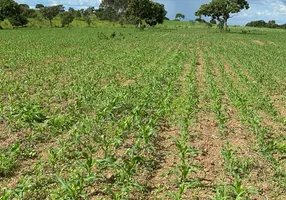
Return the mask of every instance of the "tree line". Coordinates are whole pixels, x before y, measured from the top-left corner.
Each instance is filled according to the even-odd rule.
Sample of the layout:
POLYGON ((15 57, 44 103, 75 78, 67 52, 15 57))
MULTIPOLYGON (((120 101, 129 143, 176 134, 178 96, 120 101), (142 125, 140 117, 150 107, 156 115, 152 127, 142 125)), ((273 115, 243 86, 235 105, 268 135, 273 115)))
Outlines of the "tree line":
MULTIPOLYGON (((47 19, 52 27, 53 25, 52 21, 55 17, 60 16, 62 27, 67 26, 72 23, 74 19, 80 19, 85 21, 90 26, 92 22, 92 14, 101 20, 107 20, 113 22, 118 22, 121 24, 136 24, 140 27, 144 27, 144 23, 154 27, 158 24, 162 24, 166 18, 167 11, 165 9, 164 5, 150 0, 102 0, 98 8, 91 7, 84 9, 75 10, 74 8, 65 9, 64 5, 46 6, 42 4, 37 4, 33 10, 26 4, 19 4, 12 0, 0 0, 0 22, 7 18, 12 26, 24 26, 28 23, 30 18, 37 18, 40 14, 46 21, 47 19)), ((222 30, 228 30, 228 20, 233 17, 242 10, 249 9, 249 4, 247 0, 212 0, 206 4, 202 4, 195 14, 198 18, 194 21, 205 23, 210 26, 213 24, 218 24, 218 27, 222 30), (206 22, 201 16, 206 16, 211 18, 210 22, 206 22)), ((280 28, 286 28, 286 24, 278 25, 273 19, 267 23, 263 20, 249 22, 246 26, 257 27, 280 28)), ((177 13, 174 20, 180 20, 186 17, 181 13, 177 13)))
POLYGON ((246 24, 246 26, 251 27, 267 28, 279 28, 286 29, 286 23, 281 25, 278 25, 275 20, 271 20, 268 22, 263 21, 265 20, 259 20, 255 21, 252 21, 246 24))
POLYGON ((107 20, 113 22, 118 21, 122 24, 126 23, 131 24, 137 24, 140 28, 143 22, 151 26, 155 26, 158 24, 162 24, 166 16, 167 12, 163 4, 158 3, 151 0, 103 0, 100 4, 99 8, 90 7, 86 9, 82 9, 76 10, 73 8, 69 8, 67 11, 63 5, 47 6, 42 5, 44 4, 37 4, 34 9, 30 8, 27 4, 19 4, 13 0, 0 0, 0 22, 6 19, 10 22, 12 26, 24 26, 28 24, 30 18, 37 18, 39 14, 46 20, 48 20, 51 26, 53 26, 52 20, 59 15, 63 27, 68 25, 73 22, 74 19, 83 19, 90 27, 92 20, 91 15, 97 16, 96 17, 101 20, 107 20))

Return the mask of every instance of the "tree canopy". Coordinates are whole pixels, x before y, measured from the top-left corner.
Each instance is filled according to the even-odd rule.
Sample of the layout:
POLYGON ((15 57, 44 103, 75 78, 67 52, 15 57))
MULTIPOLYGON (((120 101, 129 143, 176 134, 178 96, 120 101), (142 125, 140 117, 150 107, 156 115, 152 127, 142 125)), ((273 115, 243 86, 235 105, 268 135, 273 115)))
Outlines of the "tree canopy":
POLYGON ((46 7, 42 4, 36 4, 35 8, 38 9, 39 9, 46 7))
POLYGON ((92 21, 91 18, 91 14, 95 12, 95 11, 94 7, 90 7, 85 10, 82 10, 82 15, 84 20, 88 25, 89 26, 90 26, 92 21))
POLYGON ((11 0, 0 0, 0 21, 2 21, 6 18, 8 17, 12 17, 13 15, 17 14, 19 7, 19 6, 15 1, 11 0))
POLYGON ((118 14, 115 9, 114 9, 111 7, 108 7, 104 8, 100 8, 96 10, 95 11, 95 15, 101 20, 116 21, 118 20, 118 14))
POLYGON ((201 5, 201 6, 197 12, 195 14, 196 16, 200 16, 202 15, 211 17, 211 18, 219 21, 223 20, 224 24, 224 30, 227 30, 228 26, 227 27, 227 22, 230 17, 231 14, 237 13, 244 9, 248 9, 249 7, 247 0, 212 0, 210 3, 201 5))
POLYGON ((12 26, 22 26, 27 24, 28 22, 28 21, 25 15, 25 10, 30 8, 28 8, 19 4, 12 0, 0 0, 0 21, 2 21, 6 18, 9 20, 12 26))
POLYGON ((102 9, 111 8, 116 12, 119 13, 124 13, 126 10, 131 1, 132 0, 102 0, 102 1, 99 7, 102 9))
POLYGON ((64 11, 64 9, 63 5, 55 5, 57 6, 44 7, 40 9, 41 12, 43 16, 46 20, 49 20, 50 24, 51 27, 52 25, 52 19, 58 15, 59 13, 64 11))
POLYGON ((74 12, 67 11, 69 12, 63 12, 60 14, 62 26, 63 27, 67 25, 69 26, 70 23, 72 23, 75 17, 76 16, 72 13, 74 12))
MULTIPOLYGON (((0 0, 0 22, 7 18, 13 26, 22 26, 28 23, 28 18, 39 18, 38 22, 44 18, 50 22, 50 26, 53 26, 52 21, 56 16, 60 17, 62 22, 62 26, 69 25, 74 18, 86 21, 87 24, 90 25, 92 20, 92 15, 94 15, 101 20, 118 21, 123 25, 124 23, 137 24, 142 24, 142 21, 144 21, 151 26, 163 23, 166 18, 167 13, 163 4, 158 3, 151 0, 102 0, 98 9, 93 8, 95 7, 90 7, 86 9, 75 10, 74 8, 70 8, 66 12, 63 5, 47 6, 42 5, 44 4, 36 4, 35 9, 30 8, 28 4, 19 4, 12 0, 0 0), (42 19, 40 16, 41 13, 42 19)), ((181 12, 177 17, 181 19, 185 17, 181 12)))
POLYGON ((267 28, 281 28, 285 29, 286 28, 286 24, 280 24, 282 25, 277 24, 275 20, 271 20, 267 22, 266 22, 263 20, 259 20, 255 21, 252 21, 247 23, 245 26, 252 27, 267 28))
POLYGON ((157 23, 162 24, 164 21, 167 12, 164 7, 164 5, 150 0, 131 0, 131 1, 126 11, 126 16, 129 17, 135 17, 139 23, 138 23, 140 27, 141 21, 141 20, 145 20, 145 22, 151 26, 155 26, 157 23))
POLYGON ((177 13, 175 17, 175 19, 182 20, 180 19, 185 19, 185 15, 184 15, 181 13, 177 13))

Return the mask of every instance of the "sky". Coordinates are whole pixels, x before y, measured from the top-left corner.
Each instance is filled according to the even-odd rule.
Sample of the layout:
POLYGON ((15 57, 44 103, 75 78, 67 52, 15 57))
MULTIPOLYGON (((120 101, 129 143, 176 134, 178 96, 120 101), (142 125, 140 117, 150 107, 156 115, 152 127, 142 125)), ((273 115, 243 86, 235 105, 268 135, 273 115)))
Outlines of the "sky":
MULTIPOLYGON (((250 4, 250 9, 241 12, 229 20, 229 24, 238 25, 245 25, 247 22, 255 20, 266 20, 264 21, 275 20, 278 24, 282 24, 286 23, 286 0, 247 0, 250 4)), ((167 18, 173 19, 176 13, 181 13, 185 15, 187 20, 191 20, 195 19, 194 13, 200 6, 202 4, 210 2, 210 0, 154 0, 164 4, 167 11, 168 11, 167 18)), ((66 8, 71 7, 78 9, 81 8, 86 8, 91 6, 98 7, 100 0, 15 0, 19 3, 27 4, 32 7, 39 3, 43 4, 46 6, 61 4, 65 6, 66 8)))

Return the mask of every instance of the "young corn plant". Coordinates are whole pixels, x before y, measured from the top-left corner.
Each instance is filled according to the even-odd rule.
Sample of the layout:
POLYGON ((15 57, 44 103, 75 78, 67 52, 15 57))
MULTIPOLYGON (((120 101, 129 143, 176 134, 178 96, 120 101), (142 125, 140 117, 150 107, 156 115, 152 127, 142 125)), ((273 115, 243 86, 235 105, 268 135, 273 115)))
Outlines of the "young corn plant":
POLYGON ((90 156, 87 152, 83 152, 82 154, 85 159, 85 162, 83 163, 82 164, 86 171, 88 177, 92 177, 93 174, 92 173, 93 168, 96 164, 96 162, 93 158, 91 154, 90 156))
POLYGON ((9 200, 13 198, 13 196, 12 191, 7 189, 8 188, 2 188, 2 190, 0 192, 1 192, 0 196, 0 200, 9 200))
POLYGON ((216 119, 218 122, 218 124, 221 135, 225 136, 226 127, 226 123, 228 119, 228 118, 226 115, 226 108, 222 100, 222 92, 217 85, 216 81, 212 72, 210 68, 208 66, 207 71, 207 80, 209 87, 212 100, 212 109, 215 114, 216 119))
POLYGON ((20 144, 18 143, 14 143, 10 148, 5 151, 7 152, 0 152, 0 177, 5 177, 10 175, 15 169, 17 165, 17 157, 19 156, 20 152, 20 144))
POLYGON ((58 194, 60 198, 76 200, 77 199, 86 199, 87 197, 87 196, 84 190, 87 184, 90 180, 93 180, 90 177, 86 178, 79 172, 74 172, 71 178, 67 180, 65 180, 59 177, 57 177, 58 182, 60 183, 62 188, 64 192, 62 194, 58 194))
POLYGON ((173 197, 171 198, 175 200, 179 200, 183 199, 183 196, 188 189, 196 186, 197 184, 196 182, 184 183, 186 182, 179 184, 179 187, 178 192, 174 193, 174 192, 169 193, 169 196, 173 197))
POLYGON ((16 187, 12 189, 8 189, 4 188, 4 192, 3 193, 0 197, 1 200, 12 199, 25 199, 27 194, 28 194, 33 187, 34 189, 36 185, 32 182, 30 178, 26 177, 22 177, 18 182, 18 183, 16 187))
POLYGON ((196 172, 198 167, 195 163, 190 163, 190 158, 191 158, 199 153, 199 151, 190 146, 190 141, 188 129, 190 122, 188 119, 185 119, 181 127, 182 127, 181 131, 180 132, 180 138, 174 138, 174 142, 178 150, 179 154, 180 161, 174 170, 175 175, 177 176, 178 180, 179 189, 177 193, 172 193, 170 194, 176 198, 176 199, 180 199, 185 191, 189 188, 197 185, 199 181, 189 180, 189 177, 190 173, 196 172))
POLYGON ((120 163, 115 165, 116 175, 117 178, 115 187, 120 189, 116 190, 111 189, 113 188, 108 187, 106 188, 106 192, 116 199, 126 199, 132 191, 134 188, 138 188, 140 191, 144 190, 144 187, 134 179, 135 174, 136 175, 137 171, 136 171, 138 166, 142 161, 143 163, 143 159, 140 155, 136 155, 133 148, 126 152, 127 156, 120 161, 120 163))
POLYGON ((228 140, 226 144, 226 145, 221 151, 221 153, 225 163, 224 166, 229 175, 234 179, 234 183, 231 184, 227 186, 227 190, 226 191, 224 187, 222 191, 221 189, 223 188, 218 188, 217 190, 216 199, 220 195, 225 198, 228 196, 231 198, 238 199, 236 200, 245 199, 249 199, 249 194, 254 193, 251 189, 251 187, 244 186, 241 177, 246 175, 249 169, 249 166, 247 161, 242 164, 241 163, 237 158, 235 155, 236 151, 236 150, 231 149, 229 142, 228 140))
POLYGON ((250 200, 249 194, 251 193, 250 187, 244 186, 243 187, 242 179, 241 179, 239 174, 236 174, 234 183, 230 185, 230 195, 231 197, 236 199, 237 200, 241 200, 248 199, 250 200))
POLYGON ((231 149, 230 146, 229 141, 227 141, 226 146, 221 150, 221 154, 224 160, 225 164, 224 166, 226 170, 231 176, 235 175, 236 171, 236 165, 238 162, 236 157, 235 156, 236 150, 231 149))
POLYGON ((226 200, 230 199, 230 197, 228 193, 228 186, 226 185, 222 185, 224 186, 219 186, 216 188, 216 192, 215 196, 211 197, 212 200, 226 200))

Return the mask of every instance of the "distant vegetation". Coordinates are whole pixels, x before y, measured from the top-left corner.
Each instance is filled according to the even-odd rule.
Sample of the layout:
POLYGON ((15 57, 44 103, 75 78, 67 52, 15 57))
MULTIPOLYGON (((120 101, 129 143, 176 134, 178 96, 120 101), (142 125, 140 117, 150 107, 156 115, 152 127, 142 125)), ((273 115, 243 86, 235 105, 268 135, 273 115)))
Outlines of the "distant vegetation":
POLYGON ((246 26, 251 27, 267 28, 281 28, 286 29, 286 23, 281 25, 278 25, 275 20, 270 20, 268 23, 263 20, 259 20, 257 21, 252 21, 246 24, 246 26))
POLYGON ((181 13, 177 13, 175 17, 175 20, 179 20, 179 21, 183 19, 185 19, 185 15, 181 13))
MULTIPOLYGON (((42 4, 36 4, 34 8, 30 8, 28 4, 19 4, 13 0, 0 0, 0 29, 10 27, 8 28, 21 27, 44 27, 48 26, 53 27, 68 27, 72 24, 78 24, 90 26, 95 24, 96 21, 116 23, 122 25, 126 24, 135 25, 143 30, 148 25, 152 27, 156 26, 158 24, 163 24, 164 20, 169 20, 166 16, 167 12, 163 4, 158 3, 151 0, 102 0, 98 8, 92 7, 77 10, 71 7, 65 9, 64 5, 60 5, 46 6, 42 4), (73 23, 75 19, 77 21, 73 23)), ((202 4, 195 14, 198 17, 190 22, 196 22, 208 27, 215 25, 221 30, 228 30, 228 19, 234 16, 231 15, 238 13, 242 10, 250 8, 247 0, 227 0, 213 0, 207 4, 202 4), (210 17, 210 21, 206 21, 202 16, 210 17)), ((246 24, 247 27, 279 28, 286 29, 286 24, 278 25, 275 20, 273 20, 266 22, 262 20, 252 21, 246 24)), ((185 15, 181 13, 177 13, 175 16, 174 21, 179 21, 185 19, 185 15)))
POLYGON ((90 26, 92 22, 92 16, 100 20, 104 20, 112 22, 118 22, 121 24, 136 24, 140 27, 144 22, 151 26, 155 26, 158 24, 162 24, 166 18, 167 13, 164 7, 164 5, 150 0, 130 0, 126 1, 116 0, 113 1, 103 0, 98 9, 91 7, 84 9, 75 10, 74 8, 65 9, 63 5, 46 6, 42 4, 36 4, 34 9, 30 8, 27 4, 19 4, 12 0, 0 0, 0 22, 7 19, 13 27, 19 27, 26 26, 31 19, 36 19, 40 23, 45 20, 49 21, 50 27, 54 26, 52 20, 58 17, 60 18, 62 27, 67 26, 72 23, 74 19, 83 20, 90 26))

